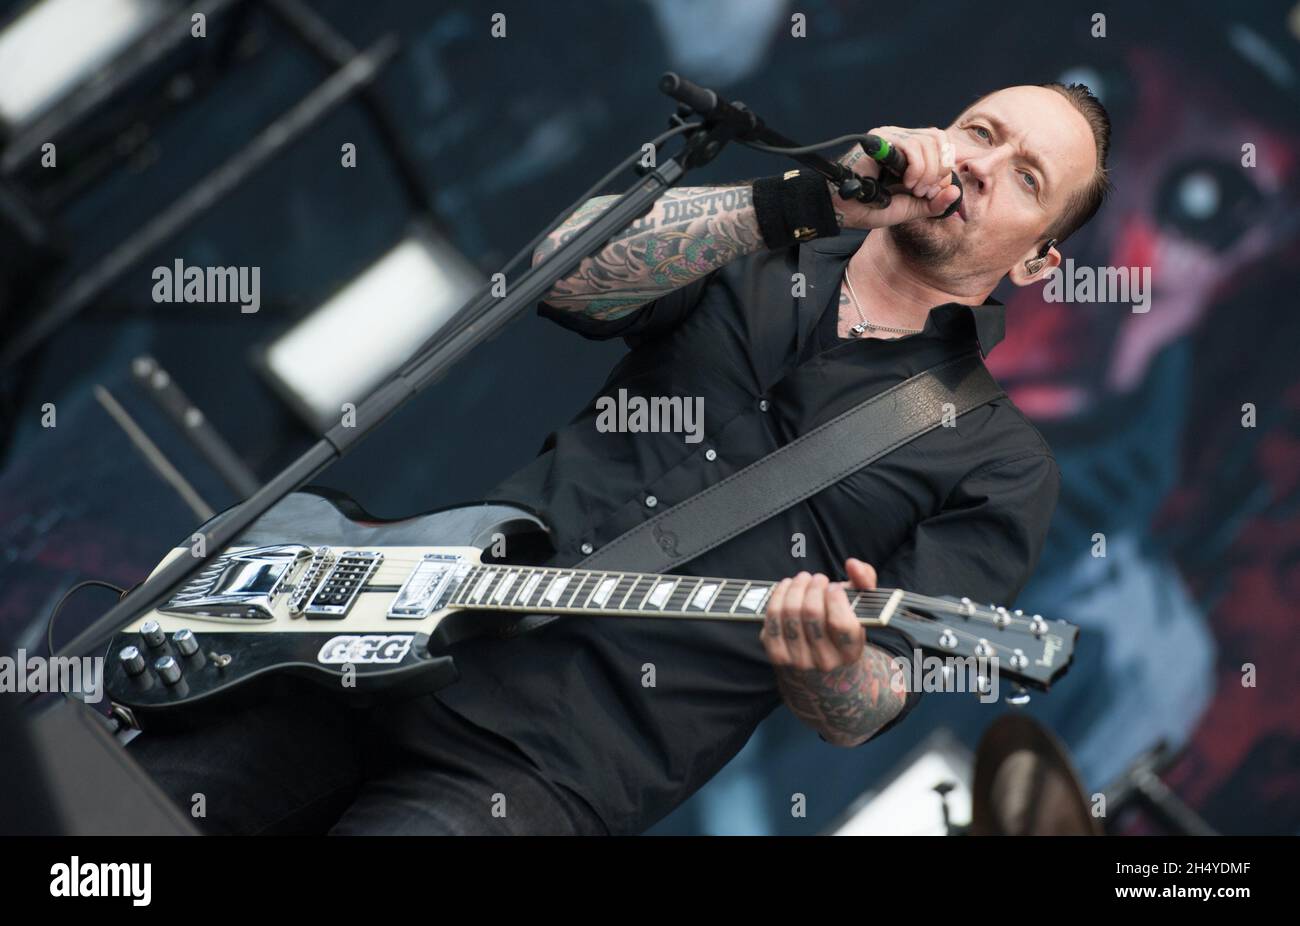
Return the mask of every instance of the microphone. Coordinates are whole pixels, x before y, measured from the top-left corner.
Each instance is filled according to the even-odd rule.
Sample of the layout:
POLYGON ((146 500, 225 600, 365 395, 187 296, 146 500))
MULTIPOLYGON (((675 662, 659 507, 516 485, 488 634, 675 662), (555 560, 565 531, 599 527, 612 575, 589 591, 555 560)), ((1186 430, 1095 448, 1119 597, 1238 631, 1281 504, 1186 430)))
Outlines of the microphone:
MULTIPOLYGON (((862 143, 867 155, 881 165, 882 170, 882 188, 889 182, 900 182, 909 164, 905 154, 881 136, 867 134, 862 143), (895 176, 890 179, 883 177, 885 171, 895 176)), ((964 197, 964 190, 955 169, 952 173, 952 181, 959 191, 959 196, 942 214, 933 218, 946 219, 957 211, 964 197)))
POLYGON ((905 173, 908 163, 906 156, 886 139, 877 135, 871 134, 865 136, 862 145, 868 156, 879 163, 884 168, 900 178, 905 173))

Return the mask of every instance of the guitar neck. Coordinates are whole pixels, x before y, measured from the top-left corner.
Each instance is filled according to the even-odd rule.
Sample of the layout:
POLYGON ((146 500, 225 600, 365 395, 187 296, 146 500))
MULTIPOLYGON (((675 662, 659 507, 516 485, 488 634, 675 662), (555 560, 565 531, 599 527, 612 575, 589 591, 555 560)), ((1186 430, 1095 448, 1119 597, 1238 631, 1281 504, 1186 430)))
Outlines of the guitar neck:
MULTIPOLYGON (((776 582, 641 573, 481 564, 469 569, 446 605, 460 609, 613 616, 752 621, 761 621, 776 582)), ((879 589, 872 591, 849 590, 849 601, 860 622, 868 626, 886 626, 898 607, 911 596, 901 590, 879 589)))

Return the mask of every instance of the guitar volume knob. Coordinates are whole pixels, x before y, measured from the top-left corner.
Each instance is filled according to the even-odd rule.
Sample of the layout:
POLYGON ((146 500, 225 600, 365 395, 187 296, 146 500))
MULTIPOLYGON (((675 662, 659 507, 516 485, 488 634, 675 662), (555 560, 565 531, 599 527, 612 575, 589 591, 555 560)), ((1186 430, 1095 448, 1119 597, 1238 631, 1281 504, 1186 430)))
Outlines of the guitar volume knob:
POLYGON ((162 646, 165 642, 166 637, 164 632, 159 624, 156 620, 148 620, 141 625, 139 631, 146 644, 151 647, 157 648, 162 646))
POLYGON ((174 685, 181 680, 181 668, 173 656, 167 655, 155 660, 154 669, 166 685, 174 685))
POLYGON ((122 666, 128 675, 133 676, 141 674, 146 669, 146 661, 137 646, 129 645, 120 650, 119 659, 122 666))
POLYGON ((198 651, 199 645, 193 632, 187 628, 181 628, 173 634, 173 643, 178 652, 185 656, 191 656, 198 651))

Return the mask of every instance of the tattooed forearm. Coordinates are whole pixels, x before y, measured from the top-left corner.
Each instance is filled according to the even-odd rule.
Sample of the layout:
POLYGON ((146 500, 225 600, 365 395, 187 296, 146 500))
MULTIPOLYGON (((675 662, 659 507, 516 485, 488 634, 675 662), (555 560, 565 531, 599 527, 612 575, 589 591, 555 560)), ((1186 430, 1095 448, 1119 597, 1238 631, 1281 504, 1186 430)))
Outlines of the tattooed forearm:
MULTIPOLYGON (((583 261, 571 275, 556 283, 545 300, 552 305, 577 311, 598 319, 614 319, 710 273, 737 258, 764 247, 752 206, 751 186, 679 188, 666 192, 646 215, 611 240, 601 252, 583 261)), ((576 235, 616 199, 611 196, 591 199, 553 232, 534 254, 534 266, 549 257, 559 245, 576 235)))
POLYGON ((797 717, 817 731, 829 742, 841 746, 855 746, 867 740, 898 714, 905 702, 906 693, 890 686, 896 670, 889 654, 867 643, 860 661, 827 672, 784 666, 777 669, 778 683, 786 704, 797 717))
MULTIPOLYGON (((838 159, 838 164, 854 169, 854 165, 868 158, 860 143, 855 143, 847 152, 838 159)), ((843 228, 847 217, 840 207, 841 200, 837 194, 835 185, 830 183, 832 194, 832 202, 834 206, 836 221, 843 228)))

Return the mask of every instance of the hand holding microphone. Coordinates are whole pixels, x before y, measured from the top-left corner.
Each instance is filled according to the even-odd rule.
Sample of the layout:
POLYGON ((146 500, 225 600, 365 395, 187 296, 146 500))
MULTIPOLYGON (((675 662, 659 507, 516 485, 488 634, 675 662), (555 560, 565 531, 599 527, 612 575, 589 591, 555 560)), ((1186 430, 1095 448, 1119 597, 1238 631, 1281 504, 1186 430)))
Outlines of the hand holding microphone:
POLYGON ((945 218, 959 209, 963 191, 955 173, 955 150, 944 132, 938 128, 912 129, 890 126, 872 128, 870 134, 881 140, 881 146, 870 155, 858 144, 838 162, 861 175, 877 179, 886 170, 901 182, 889 191, 895 193, 887 207, 878 208, 853 200, 841 200, 832 183, 834 206, 843 217, 843 227, 872 229, 886 227, 919 218, 945 218))
MULTIPOLYGON (((827 144, 804 146, 772 130, 742 103, 725 103, 716 92, 696 85, 670 71, 662 77, 659 88, 680 103, 679 118, 695 112, 706 126, 724 126, 731 136, 758 150, 791 156, 812 169, 794 170, 753 181, 753 203, 763 241, 770 248, 785 247, 799 241, 834 235, 841 228, 877 229, 920 218, 965 222, 961 184, 955 172, 955 149, 943 131, 937 128, 911 129, 889 126, 872 129, 867 141, 872 150, 864 152, 860 142, 835 165, 815 153, 827 144), (864 186, 847 176, 850 172, 883 182, 864 186), (842 184, 849 199, 838 196, 842 184), (859 196, 873 197, 868 205, 859 196)), ((720 146, 715 142, 692 154, 697 163, 708 163, 720 146)))

